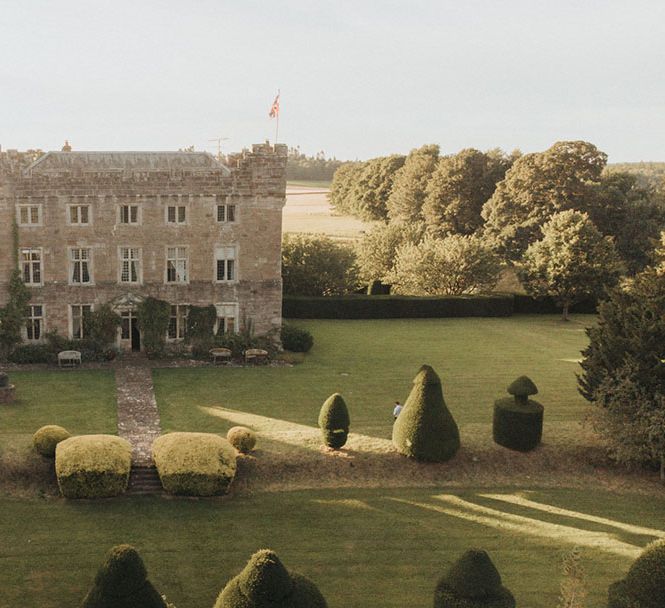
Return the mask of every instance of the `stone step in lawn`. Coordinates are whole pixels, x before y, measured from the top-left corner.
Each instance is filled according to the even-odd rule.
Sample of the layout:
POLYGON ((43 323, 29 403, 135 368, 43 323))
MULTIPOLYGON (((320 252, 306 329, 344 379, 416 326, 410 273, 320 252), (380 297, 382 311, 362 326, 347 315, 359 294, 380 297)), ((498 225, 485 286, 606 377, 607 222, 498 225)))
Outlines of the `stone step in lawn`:
POLYGON ((163 493, 163 488, 155 467, 132 467, 131 471, 127 493, 130 494, 154 494, 163 493))

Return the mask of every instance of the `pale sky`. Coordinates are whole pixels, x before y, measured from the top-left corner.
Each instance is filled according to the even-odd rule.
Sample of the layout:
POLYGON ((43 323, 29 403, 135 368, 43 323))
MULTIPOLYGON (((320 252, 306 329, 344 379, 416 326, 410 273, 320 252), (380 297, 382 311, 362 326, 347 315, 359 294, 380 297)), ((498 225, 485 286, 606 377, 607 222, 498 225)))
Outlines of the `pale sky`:
POLYGON ((342 159, 367 158, 411 149, 425 143, 438 143, 446 154, 466 147, 541 150, 561 139, 587 139, 609 154, 611 162, 650 160, 665 161, 665 6, 664 0, 438 0, 377 1, 253 0, 0 0, 0 145, 4 148, 59 149, 67 137, 75 150, 173 150, 193 144, 198 149, 216 150, 212 138, 224 136, 223 151, 234 151, 274 137, 275 122, 266 116, 278 88, 282 91, 279 140, 311 154, 319 150, 342 159))

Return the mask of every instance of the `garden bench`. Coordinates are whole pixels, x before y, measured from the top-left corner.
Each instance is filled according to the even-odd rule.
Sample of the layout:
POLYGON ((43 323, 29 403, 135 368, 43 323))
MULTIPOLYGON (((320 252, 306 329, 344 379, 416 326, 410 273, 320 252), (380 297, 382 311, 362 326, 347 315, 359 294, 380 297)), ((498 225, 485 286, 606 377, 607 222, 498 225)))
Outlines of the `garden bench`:
POLYGON ((227 362, 231 360, 232 354, 231 350, 227 348, 223 348, 218 348, 210 349, 209 353, 211 358, 212 358, 213 364, 217 364, 218 361, 221 361, 222 363, 227 362))
POLYGON ((268 357, 268 351, 261 349, 247 349, 244 353, 245 363, 262 363, 267 361, 268 357))
POLYGON ((57 356, 58 360, 58 367, 75 367, 81 365, 81 355, 80 351, 70 350, 59 352, 57 356))

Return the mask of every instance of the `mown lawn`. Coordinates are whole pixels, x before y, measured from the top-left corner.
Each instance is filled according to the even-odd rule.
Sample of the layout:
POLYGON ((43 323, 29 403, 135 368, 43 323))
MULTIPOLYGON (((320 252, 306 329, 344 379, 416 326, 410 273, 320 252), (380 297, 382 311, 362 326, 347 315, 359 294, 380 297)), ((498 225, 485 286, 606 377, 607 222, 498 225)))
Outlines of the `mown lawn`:
POLYGON ((168 430, 196 430, 225 431, 226 423, 203 412, 199 406, 220 406, 315 426, 321 403, 333 392, 341 392, 350 408, 353 431, 380 437, 390 437, 392 422, 392 405, 395 399, 405 400, 419 366, 424 363, 432 364, 441 377, 447 403, 459 423, 491 423, 493 402, 518 375, 528 374, 541 390, 537 398, 544 404, 547 421, 576 421, 583 417, 585 402, 577 392, 575 374, 581 370, 575 362, 588 341, 583 329, 594 322, 595 317, 581 315, 564 324, 557 316, 534 315, 495 319, 487 318, 416 320, 330 321, 326 320, 293 322, 310 330, 315 337, 315 345, 302 364, 291 367, 164 369, 154 371, 156 393, 164 428, 168 430))
MULTIPOLYGON (((79 502, 0 499, 0 607, 37 606, 44 608, 79 605, 108 547, 126 541, 140 549, 156 587, 180 608, 210 608, 224 583, 240 569, 250 554, 261 547, 275 548, 288 566, 316 580, 332 608, 365 608, 378 602, 387 608, 426 608, 431 606, 433 587, 444 569, 466 549, 480 546, 488 551, 517 599, 517 605, 530 608, 552 608, 557 605, 561 557, 575 545, 569 540, 491 527, 417 506, 442 504, 433 496, 445 490, 384 490, 377 489, 297 492, 218 500, 178 500, 144 497, 79 502)), ((527 493, 532 500, 640 526, 662 527, 665 511, 661 499, 590 491, 547 490, 527 493)), ((631 544, 636 551, 654 538, 571 517, 556 516, 479 497, 472 488, 458 496, 470 503, 486 505, 532 518, 535 527, 541 522, 561 524, 579 532, 579 543, 585 545, 584 531, 604 532, 611 542, 631 544)), ((604 608, 607 585, 623 575, 633 558, 612 550, 583 549, 582 555, 590 593, 588 608, 604 608)))
POLYGON ((63 426, 73 433, 116 433, 117 427, 115 385, 113 372, 104 370, 88 370, 84 371, 19 371, 10 373, 10 381, 16 385, 18 399, 14 404, 0 406, 0 446, 19 435, 32 434, 43 425, 56 424, 63 426))

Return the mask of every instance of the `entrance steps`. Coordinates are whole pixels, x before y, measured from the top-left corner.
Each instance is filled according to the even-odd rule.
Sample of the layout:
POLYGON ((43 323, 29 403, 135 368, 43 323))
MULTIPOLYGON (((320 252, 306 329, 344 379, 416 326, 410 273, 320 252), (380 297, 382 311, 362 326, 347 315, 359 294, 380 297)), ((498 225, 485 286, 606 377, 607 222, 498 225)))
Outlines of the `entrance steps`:
POLYGON ((131 469, 127 494, 136 495, 162 494, 164 491, 155 466, 133 466, 131 469))

